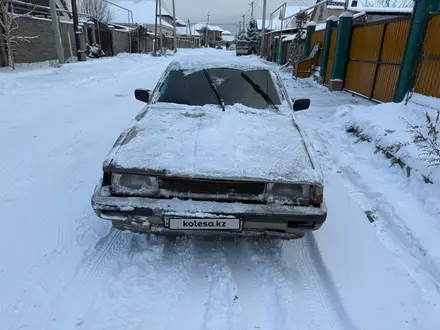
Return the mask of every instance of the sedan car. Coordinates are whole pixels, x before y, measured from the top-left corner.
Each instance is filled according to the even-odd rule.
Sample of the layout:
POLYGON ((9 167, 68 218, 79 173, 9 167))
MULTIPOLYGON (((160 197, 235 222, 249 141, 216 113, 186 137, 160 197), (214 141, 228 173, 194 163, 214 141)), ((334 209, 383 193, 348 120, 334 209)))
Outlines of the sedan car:
POLYGON ((306 232, 319 229, 326 219, 327 213, 323 197, 323 178, 311 144, 295 118, 294 111, 307 109, 311 101, 307 99, 291 100, 276 69, 257 58, 252 60, 234 57, 214 58, 210 56, 186 56, 173 61, 165 71, 153 91, 142 89, 135 90, 135 99, 147 103, 129 126, 118 138, 104 162, 102 176, 92 196, 92 207, 100 218, 111 221, 114 228, 142 233, 181 235, 250 236, 259 235, 271 238, 293 239, 302 237, 306 232))

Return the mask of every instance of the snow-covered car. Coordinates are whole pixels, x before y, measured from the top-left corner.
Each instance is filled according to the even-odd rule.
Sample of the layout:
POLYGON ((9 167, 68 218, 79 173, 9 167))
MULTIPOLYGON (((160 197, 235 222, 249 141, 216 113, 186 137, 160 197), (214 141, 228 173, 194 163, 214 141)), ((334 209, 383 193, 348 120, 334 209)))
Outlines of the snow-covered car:
POLYGON ((246 55, 250 55, 251 53, 251 44, 249 41, 243 40, 238 40, 236 44, 236 55, 239 56, 246 55))
POLYGON ((310 141, 298 125, 294 111, 308 109, 310 99, 290 100, 276 68, 257 59, 247 60, 240 58, 214 59, 210 56, 185 56, 172 62, 165 71, 153 91, 142 89, 135 90, 136 99, 147 103, 130 125, 118 138, 103 164, 103 175, 93 194, 92 205, 98 217, 111 221, 115 228, 142 233, 185 235, 207 235, 230 236, 259 235, 289 239, 299 238, 309 231, 319 229, 326 219, 327 212, 323 197, 323 177, 310 141))

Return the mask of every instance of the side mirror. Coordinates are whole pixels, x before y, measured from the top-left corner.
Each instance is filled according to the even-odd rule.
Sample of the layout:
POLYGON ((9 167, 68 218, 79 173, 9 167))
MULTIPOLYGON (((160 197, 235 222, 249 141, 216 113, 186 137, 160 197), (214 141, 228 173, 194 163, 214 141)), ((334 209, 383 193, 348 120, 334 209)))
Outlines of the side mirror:
POLYGON ((146 89, 136 89, 134 93, 136 99, 142 102, 148 103, 150 94, 150 90, 146 89))
POLYGON ((308 109, 310 105, 310 99, 292 99, 293 105, 293 110, 295 111, 299 111, 308 109))

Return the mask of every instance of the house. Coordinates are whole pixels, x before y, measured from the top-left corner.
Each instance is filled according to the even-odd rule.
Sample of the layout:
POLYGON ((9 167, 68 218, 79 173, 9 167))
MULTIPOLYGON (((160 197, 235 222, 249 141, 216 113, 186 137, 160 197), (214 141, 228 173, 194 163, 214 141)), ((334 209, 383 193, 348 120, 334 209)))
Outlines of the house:
POLYGON ((222 41, 231 43, 232 42, 235 40, 235 36, 233 36, 231 32, 227 30, 224 30, 222 33, 222 41))
MULTIPOLYGON (((50 0, 21 0, 22 3, 14 3, 14 12, 18 14, 25 14, 29 13, 29 15, 36 17, 49 18, 51 17, 50 12, 50 0), (29 3, 27 5, 23 3, 29 3)), ((62 12, 57 12, 61 22, 62 21, 72 21, 73 17, 70 13, 62 12)), ((70 10, 67 5, 66 0, 55 0, 55 5, 57 9, 70 10)))
POLYGON ((195 24, 195 30, 201 35, 202 41, 202 45, 205 45, 205 40, 207 40, 208 45, 214 42, 223 40, 222 39, 222 34, 224 30, 218 26, 208 25, 205 23, 197 23, 199 24, 195 24))
POLYGON ((178 36, 187 37, 192 37, 199 38, 200 40, 201 36, 200 33, 196 31, 194 26, 190 27, 186 26, 181 26, 177 27, 176 25, 176 32, 178 36))
POLYGON ((179 19, 176 18, 176 23, 175 21, 176 27, 184 27, 188 25, 183 21, 179 19))
MULTIPOLYGON (((391 8, 383 7, 379 8, 365 7, 357 7, 358 0, 351 0, 351 6, 347 7, 347 11, 351 12, 354 16, 356 23, 374 22, 393 18, 401 16, 408 16, 412 14, 412 8, 391 8)), ((328 2, 317 5, 313 10, 311 16, 311 20, 318 24, 325 24, 328 17, 333 16, 339 17, 344 11, 344 2, 338 1, 326 1, 328 2)), ((317 4, 322 1, 317 0, 317 4)))
POLYGON ((186 26, 176 26, 176 33, 179 38, 183 39, 190 40, 192 46, 197 48, 200 47, 201 43, 201 36, 195 29, 193 25, 192 27, 186 26))
MULTIPOLYGON (((110 6, 113 16, 111 23, 126 26, 134 25, 135 26, 142 25, 150 32, 154 32, 155 26, 155 22, 156 4, 155 0, 143 0, 139 1, 131 0, 124 0, 117 3, 120 6, 132 11, 133 17, 133 25, 128 20, 128 12, 122 8, 110 6)), ((162 6, 162 19, 157 18, 158 26, 158 31, 160 22, 162 26, 162 34, 166 36, 173 36, 173 17, 162 6)))

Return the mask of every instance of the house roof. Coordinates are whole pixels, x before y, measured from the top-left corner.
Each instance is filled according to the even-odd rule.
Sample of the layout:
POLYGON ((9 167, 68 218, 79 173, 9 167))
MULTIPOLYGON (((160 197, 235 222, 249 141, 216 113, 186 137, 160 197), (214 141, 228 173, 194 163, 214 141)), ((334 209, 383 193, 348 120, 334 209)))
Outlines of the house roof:
MULTIPOLYGON (((208 25, 208 31, 213 31, 222 32, 224 31, 221 27, 212 25, 208 25)), ((207 29, 206 28, 206 23, 197 23, 199 24, 195 24, 195 29, 198 31, 207 29)))
POLYGON ((196 31, 194 30, 194 26, 193 26, 190 28, 187 26, 183 27, 176 27, 176 31, 178 35, 183 36, 200 36, 200 34, 196 31))
POLYGON ((232 35, 232 33, 231 32, 227 30, 223 30, 222 35, 225 36, 232 35))
POLYGON ((181 20, 176 18, 176 24, 181 24, 179 25, 187 26, 187 22, 186 24, 185 22, 181 20))
MULTIPOLYGON (((115 2, 120 6, 126 8, 132 11, 133 15, 133 20, 135 24, 155 24, 155 0, 123 0, 115 2)), ((113 18, 110 22, 119 23, 127 23, 128 19, 128 14, 126 10, 113 6, 109 6, 113 14, 113 18)), ((171 16, 162 6, 162 16, 171 16)), ((162 19, 162 26, 172 28, 172 26, 162 19)))

